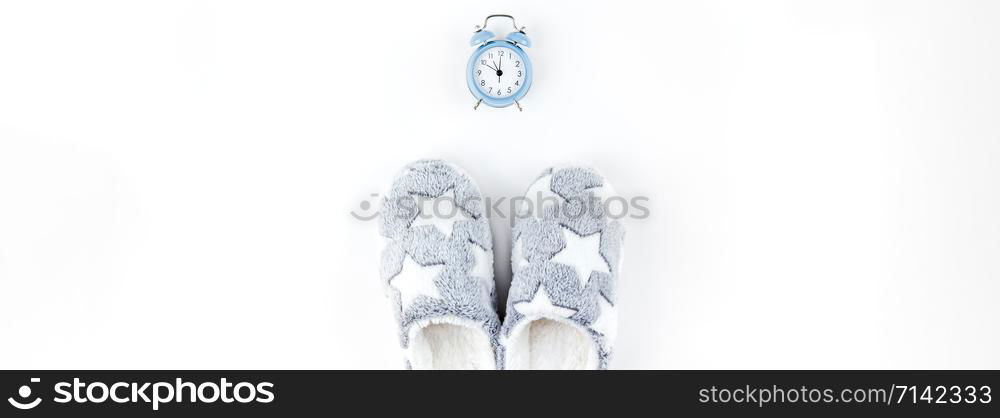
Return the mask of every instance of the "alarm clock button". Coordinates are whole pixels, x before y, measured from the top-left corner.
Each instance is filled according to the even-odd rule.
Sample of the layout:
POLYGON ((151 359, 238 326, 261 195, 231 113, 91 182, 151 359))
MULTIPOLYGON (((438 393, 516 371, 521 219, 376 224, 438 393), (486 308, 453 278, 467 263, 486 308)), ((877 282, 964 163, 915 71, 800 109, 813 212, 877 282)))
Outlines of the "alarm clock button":
POLYGON ((522 32, 512 32, 506 36, 506 40, 529 47, 532 45, 528 37, 522 32))
POLYGON ((473 36, 470 41, 470 45, 474 46, 488 41, 495 37, 495 34, 489 31, 481 30, 483 31, 477 31, 473 36))

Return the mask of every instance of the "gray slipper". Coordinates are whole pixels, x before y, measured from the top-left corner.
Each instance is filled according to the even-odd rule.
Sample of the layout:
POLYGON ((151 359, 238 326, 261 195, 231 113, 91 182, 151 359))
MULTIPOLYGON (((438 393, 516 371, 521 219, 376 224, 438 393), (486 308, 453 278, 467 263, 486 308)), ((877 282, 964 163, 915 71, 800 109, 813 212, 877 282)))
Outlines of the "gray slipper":
POLYGON ((608 218, 605 205, 609 197, 615 196, 615 192, 598 172, 582 166, 548 169, 529 188, 519 208, 512 236, 513 246, 511 258, 513 278, 508 298, 506 316, 501 332, 501 341, 504 348, 504 368, 509 369, 607 369, 617 330, 617 310, 615 306, 615 287, 621 262, 624 229, 620 221, 608 218))
POLYGON ((408 165, 400 172, 383 198, 380 213, 380 234, 385 238, 381 258, 381 274, 387 294, 392 301, 399 327, 399 333, 407 368, 418 369, 495 369, 499 366, 497 333, 500 325, 495 309, 495 287, 493 277, 492 237, 481 194, 472 180, 454 165, 439 160, 421 160, 408 165))

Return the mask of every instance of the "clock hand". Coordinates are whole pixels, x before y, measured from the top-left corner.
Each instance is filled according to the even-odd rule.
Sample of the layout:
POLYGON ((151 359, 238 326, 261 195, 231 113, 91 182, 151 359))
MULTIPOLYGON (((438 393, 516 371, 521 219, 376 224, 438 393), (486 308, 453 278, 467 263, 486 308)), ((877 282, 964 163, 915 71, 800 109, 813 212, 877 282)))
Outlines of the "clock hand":
POLYGON ((498 71, 497 68, 495 68, 487 64, 486 66, 494 71, 498 71))
POLYGON ((502 82, 501 80, 502 72, 502 55, 499 59, 499 64, 497 67, 498 84, 502 82))

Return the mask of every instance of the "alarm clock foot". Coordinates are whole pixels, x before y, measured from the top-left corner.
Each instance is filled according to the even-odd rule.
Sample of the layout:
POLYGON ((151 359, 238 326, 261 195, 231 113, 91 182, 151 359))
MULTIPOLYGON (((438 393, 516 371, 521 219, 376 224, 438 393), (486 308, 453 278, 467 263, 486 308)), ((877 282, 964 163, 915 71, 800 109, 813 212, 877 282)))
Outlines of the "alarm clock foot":
POLYGON ((478 106, 482 103, 482 99, 479 99, 475 105, 474 105, 473 109, 476 110, 477 110, 478 106))
POLYGON ((515 100, 515 104, 516 104, 519 111, 523 111, 523 109, 518 101, 515 100))

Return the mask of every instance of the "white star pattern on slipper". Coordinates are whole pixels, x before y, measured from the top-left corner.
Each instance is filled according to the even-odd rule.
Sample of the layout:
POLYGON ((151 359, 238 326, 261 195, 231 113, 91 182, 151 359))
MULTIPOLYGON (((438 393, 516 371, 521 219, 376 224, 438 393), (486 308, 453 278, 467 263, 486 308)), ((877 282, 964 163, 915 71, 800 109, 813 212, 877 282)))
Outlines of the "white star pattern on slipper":
POLYGON ((493 280, 493 258, 492 253, 485 250, 475 243, 470 242, 466 245, 469 245, 473 254, 474 259, 474 263, 470 270, 469 274, 480 281, 481 285, 488 290, 487 298, 490 299, 485 302, 492 305, 492 293, 495 288, 493 280))
POLYGON ((593 330, 599 333, 605 337, 605 341, 612 341, 615 339, 617 330, 617 309, 605 300, 605 298, 599 295, 597 299, 600 315, 594 320, 590 326, 593 330))
POLYGON ((399 291, 402 311, 406 311, 417 297, 424 296, 437 299, 442 298, 433 279, 440 273, 444 266, 440 265, 423 266, 413 260, 408 253, 404 258, 401 271, 394 277, 390 281, 390 286, 395 288, 399 291))
POLYGON ((551 185, 552 175, 548 174, 532 183, 524 195, 525 199, 518 202, 517 214, 522 217, 529 215, 540 218, 544 211, 544 207, 556 204, 561 204, 565 200, 551 190, 551 185))
POLYGON ((533 298, 530 302, 519 302, 514 304, 514 309, 526 317, 542 317, 567 318, 576 313, 576 310, 553 305, 548 295, 543 286, 539 286, 533 298))
POLYGON ((528 265, 529 261, 524 257, 523 252, 522 244, 520 239, 515 241, 512 247, 511 257, 513 270, 512 273, 515 273, 522 268, 528 265))
POLYGON ((566 246, 552 257, 550 261, 570 266, 575 269, 582 288, 586 286, 592 272, 599 272, 610 273, 608 264, 600 253, 600 245, 601 233, 597 232, 587 236, 581 236, 562 226, 562 232, 566 246))
POLYGON ((456 223, 460 221, 471 220, 471 218, 466 214, 464 209, 457 205, 457 201, 455 197, 453 189, 449 189, 447 192, 436 198, 429 198, 425 196, 414 196, 420 206, 418 215, 412 222, 410 227, 415 227, 423 225, 430 225, 435 227, 446 236, 450 236, 456 223))
POLYGON ((482 278, 492 277, 493 265, 493 260, 492 253, 485 250, 478 245, 471 242, 468 244, 472 252, 474 260, 474 264, 470 270, 470 275, 482 278))

